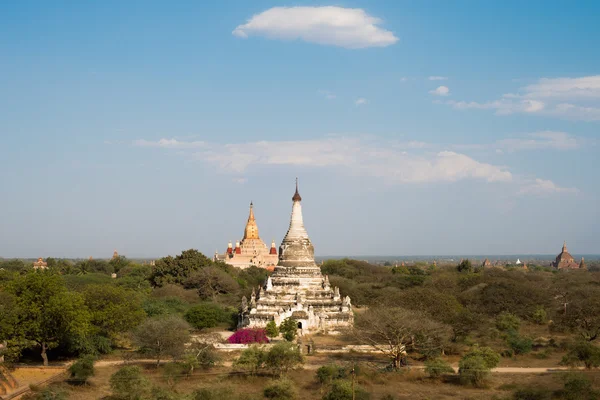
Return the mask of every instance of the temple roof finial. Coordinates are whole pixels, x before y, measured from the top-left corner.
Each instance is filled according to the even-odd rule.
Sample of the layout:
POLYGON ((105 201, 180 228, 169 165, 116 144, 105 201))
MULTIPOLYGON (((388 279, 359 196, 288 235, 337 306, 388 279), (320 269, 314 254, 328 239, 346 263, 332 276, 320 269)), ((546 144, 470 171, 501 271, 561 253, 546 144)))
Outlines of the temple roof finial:
POLYGON ((567 252, 567 247, 566 242, 565 240, 563 246, 562 250, 563 252, 567 252))
POLYGON ((299 193, 298 188, 298 178, 296 178, 296 188, 295 193, 292 199, 294 202, 299 201, 303 200, 302 199, 299 193))

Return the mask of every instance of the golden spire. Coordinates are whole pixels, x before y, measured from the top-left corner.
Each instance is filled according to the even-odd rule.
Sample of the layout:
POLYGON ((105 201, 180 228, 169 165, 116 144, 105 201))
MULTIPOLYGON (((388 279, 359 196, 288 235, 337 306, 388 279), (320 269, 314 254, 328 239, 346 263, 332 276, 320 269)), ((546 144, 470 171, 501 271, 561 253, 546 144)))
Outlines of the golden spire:
POLYGON ((253 210, 253 204, 251 201, 250 206, 250 210, 248 220, 245 228, 244 235, 243 239, 259 239, 258 230, 253 210))

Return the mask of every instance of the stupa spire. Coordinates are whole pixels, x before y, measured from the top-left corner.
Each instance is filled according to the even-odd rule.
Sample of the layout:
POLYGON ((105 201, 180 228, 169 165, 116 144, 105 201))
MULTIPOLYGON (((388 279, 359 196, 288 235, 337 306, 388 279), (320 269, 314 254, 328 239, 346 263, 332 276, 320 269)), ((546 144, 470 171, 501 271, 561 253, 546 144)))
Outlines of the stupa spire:
POLYGON ((253 208, 253 204, 251 201, 250 206, 249 215, 247 223, 244 231, 244 235, 243 239, 259 239, 258 229, 255 218, 253 208))
POLYGON ((298 190, 298 181, 296 178, 296 190, 292 198, 293 202, 289 228, 281 244, 279 254, 279 266, 315 266, 314 261, 314 248, 309 238, 303 222, 302 208, 301 203, 301 197, 298 190))
POLYGON ((564 241, 562 249, 562 252, 565 252, 569 251, 567 249, 566 241, 564 241))

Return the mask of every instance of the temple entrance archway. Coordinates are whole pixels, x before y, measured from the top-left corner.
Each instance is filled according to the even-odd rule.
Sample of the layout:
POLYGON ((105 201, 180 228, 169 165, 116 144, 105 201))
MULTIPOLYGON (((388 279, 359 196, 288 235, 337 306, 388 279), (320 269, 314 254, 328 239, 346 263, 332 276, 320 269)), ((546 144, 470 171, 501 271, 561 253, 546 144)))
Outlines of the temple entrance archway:
POLYGON ((297 327, 298 329, 302 329, 303 328, 302 323, 303 322, 298 322, 297 327))

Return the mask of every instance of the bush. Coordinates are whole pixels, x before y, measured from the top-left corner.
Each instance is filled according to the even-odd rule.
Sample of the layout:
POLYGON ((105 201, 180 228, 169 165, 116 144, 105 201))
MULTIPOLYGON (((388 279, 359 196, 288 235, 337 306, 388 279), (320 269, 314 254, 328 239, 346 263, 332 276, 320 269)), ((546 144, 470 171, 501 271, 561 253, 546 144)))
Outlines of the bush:
POLYGON ((200 330, 217 326, 221 322, 228 322, 229 316, 219 305, 212 303, 204 303, 188 309, 184 316, 185 320, 196 329, 200 330))
POLYGON ((294 384, 291 380, 283 378, 278 380, 274 381, 265 387, 264 392, 264 397, 269 399, 280 400, 294 400, 298 398, 297 390, 294 384))
POLYGON ((248 328, 237 330, 232 336, 227 339, 228 343, 235 344, 259 344, 268 343, 269 339, 267 338, 266 333, 264 329, 248 328))
POLYGON ((513 331, 517 332, 519 330, 521 321, 517 316, 511 313, 507 312, 502 312, 497 316, 496 321, 496 326, 499 330, 504 332, 513 331))
POLYGON ((287 318, 280 324, 279 330, 286 341, 292 341, 296 338, 298 326, 297 321, 291 318, 287 318))
POLYGON ((279 329, 276 324, 274 320, 271 320, 266 326, 265 330, 266 334, 269 338, 274 338, 279 336, 279 329))
POLYGON ((86 355, 78 360, 72 365, 70 366, 68 370, 70 374, 69 381, 73 383, 80 384, 85 384, 90 377, 94 375, 94 364, 95 358, 90 355, 86 355))
POLYGON ((150 398, 151 385, 148 379, 144 376, 140 367, 136 366, 124 366, 110 377, 110 386, 116 399, 129 400, 140 400, 150 398))
POLYGON ((491 370, 497 366, 500 360, 500 356, 498 354, 488 347, 475 347, 468 353, 462 357, 459 363, 459 371, 460 379, 463 384, 469 384, 475 386, 482 386, 484 383, 491 370))
POLYGON ((564 376, 564 388, 560 394, 563 399, 568 400, 595 400, 600 398, 600 393, 593 389, 591 381, 585 375, 578 373, 569 373, 564 376))
MULTIPOLYGON (((323 400, 353 400, 352 391, 352 386, 350 382, 345 380, 338 380, 334 381, 328 393, 323 396, 323 400)), ((369 393, 365 391, 356 384, 354 390, 355 394, 354 399, 357 400, 368 400, 370 397, 369 393)))
POLYGON ((547 313, 544 307, 542 306, 538 306, 532 315, 532 320, 537 324, 542 325, 546 324, 547 320, 547 313))
POLYGON ((561 361, 561 364, 574 367, 583 364, 588 370, 600 366, 600 348, 587 341, 580 341, 571 346, 570 347, 568 352, 561 361))
POLYGON ((243 351, 238 358, 233 362, 233 367, 237 369, 241 369, 248 372, 252 375, 256 374, 260 369, 264 367, 266 355, 266 352, 261 348, 257 346, 252 346, 243 351))
POLYGON ((520 336, 517 334, 512 334, 508 337, 507 342, 512 350, 517 355, 522 354, 526 354, 531 352, 533 345, 533 341, 531 338, 520 336))
POLYGON ((330 384, 334 381, 338 379, 342 379, 347 378, 348 374, 347 370, 343 367, 333 364, 328 364, 330 365, 325 365, 319 368, 316 373, 317 379, 321 384, 330 384))
POLYGON ((425 371, 429 376, 433 378, 437 378, 443 375, 448 374, 452 374, 455 372, 451 365, 442 359, 437 358, 435 359, 429 360, 425 362, 425 371))
POLYGON ((218 388, 202 388, 195 391, 192 395, 191 400, 223 400, 230 399, 234 398, 234 394, 231 388, 220 387, 218 388))
POLYGON ((47 387, 42 390, 38 393, 23 396, 23 400, 66 400, 70 397, 67 391, 59 387, 47 387))
POLYGON ((552 392, 546 389, 532 388, 525 388, 516 391, 513 395, 513 400, 550 400, 552 397, 552 392))
POLYGON ((273 374, 277 373, 281 376, 300 365, 304 362, 303 358, 297 346, 288 342, 283 342, 275 345, 266 353, 265 362, 265 367, 271 370, 273 374))

